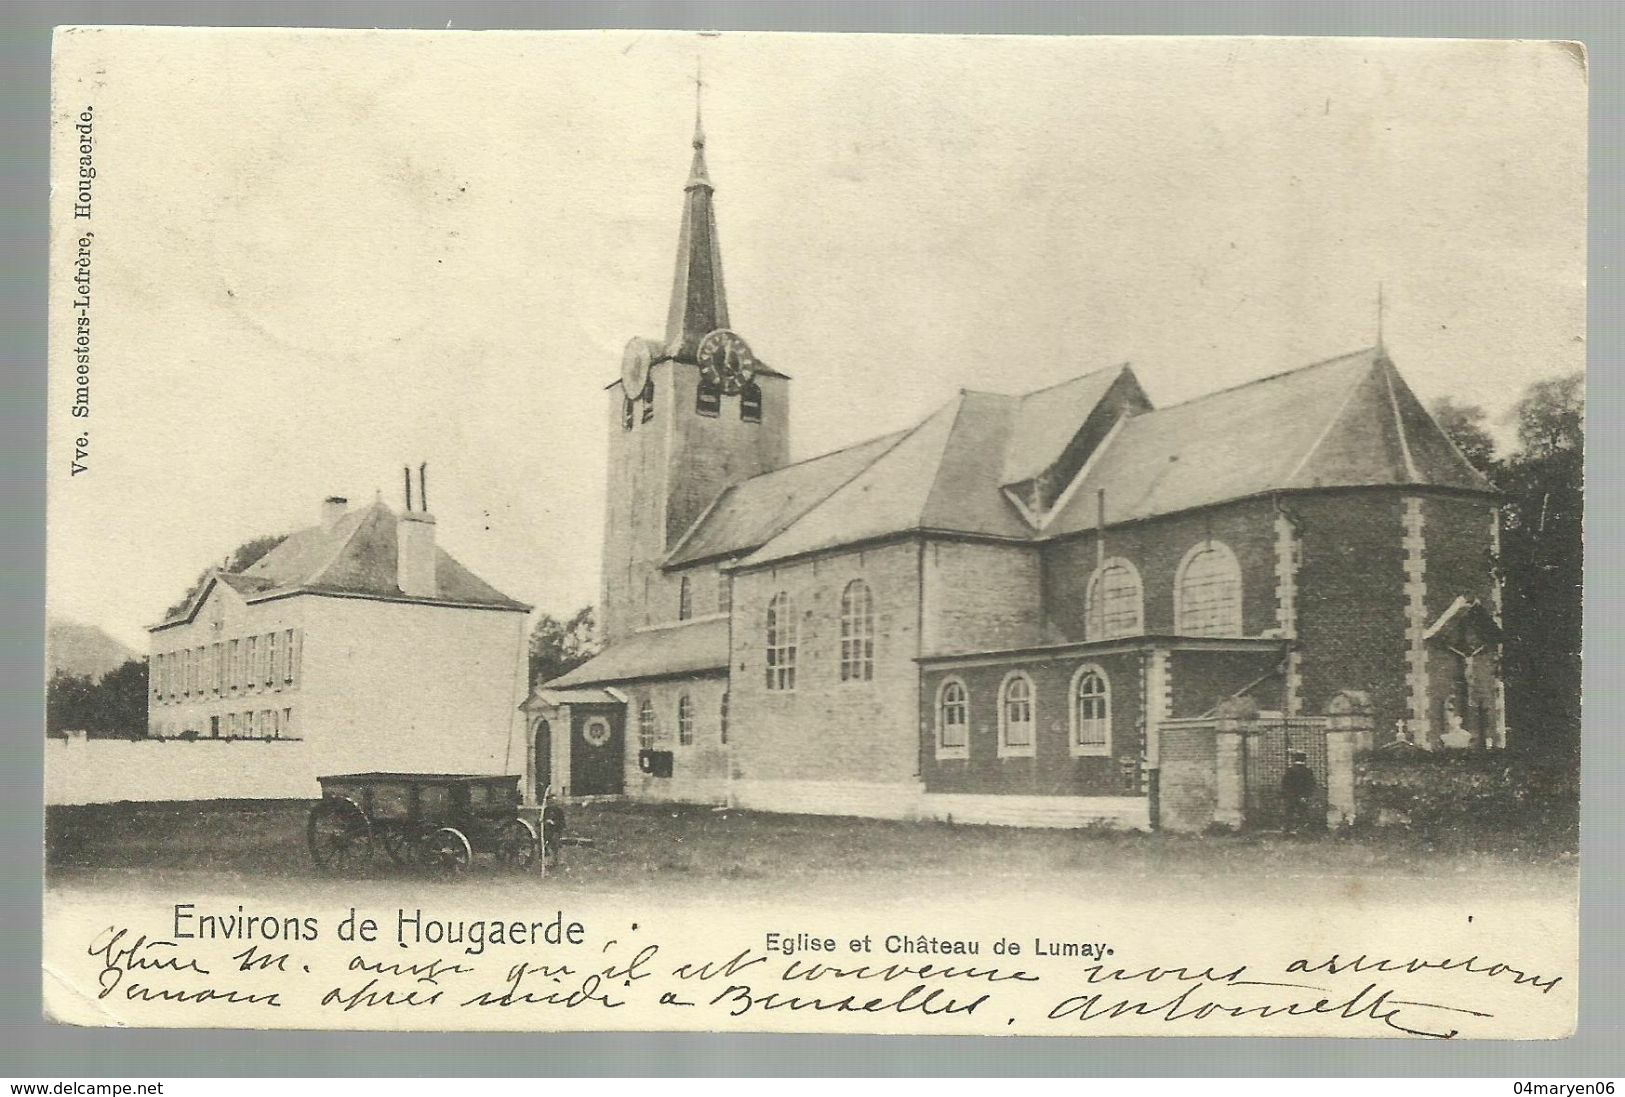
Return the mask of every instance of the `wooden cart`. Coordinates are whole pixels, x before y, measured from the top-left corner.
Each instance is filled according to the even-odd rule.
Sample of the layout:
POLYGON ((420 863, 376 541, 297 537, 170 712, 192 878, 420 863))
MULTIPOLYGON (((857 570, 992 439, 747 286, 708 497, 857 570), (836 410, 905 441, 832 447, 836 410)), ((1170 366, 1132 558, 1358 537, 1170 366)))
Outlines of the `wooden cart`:
POLYGON ((518 775, 484 775, 375 772, 318 777, 324 797, 311 809, 307 825, 307 843, 312 860, 319 868, 339 871, 360 868, 380 849, 396 866, 420 865, 453 875, 466 869, 476 853, 491 853, 503 867, 521 871, 555 858, 563 828, 563 812, 555 805, 544 804, 527 812, 523 809, 518 775))

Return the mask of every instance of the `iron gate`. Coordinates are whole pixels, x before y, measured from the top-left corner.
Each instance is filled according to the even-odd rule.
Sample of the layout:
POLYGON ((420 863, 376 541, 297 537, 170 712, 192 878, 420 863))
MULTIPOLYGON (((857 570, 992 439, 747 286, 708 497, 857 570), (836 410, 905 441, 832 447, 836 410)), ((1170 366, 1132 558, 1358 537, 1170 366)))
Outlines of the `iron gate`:
POLYGON ((1315 792, 1308 806, 1312 820, 1325 820, 1327 804, 1327 756, 1324 722, 1316 719, 1265 719, 1252 722, 1243 740, 1247 825, 1257 828, 1281 827, 1285 824, 1282 779, 1292 751, 1302 751, 1315 779, 1315 792))

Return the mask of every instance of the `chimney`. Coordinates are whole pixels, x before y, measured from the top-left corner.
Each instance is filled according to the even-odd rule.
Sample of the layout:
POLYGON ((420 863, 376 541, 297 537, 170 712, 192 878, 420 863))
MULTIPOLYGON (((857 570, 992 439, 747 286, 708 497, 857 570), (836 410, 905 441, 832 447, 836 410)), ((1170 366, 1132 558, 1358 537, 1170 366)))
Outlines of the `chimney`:
POLYGON ((438 593, 436 569, 435 519, 427 511, 407 511, 400 516, 397 527, 398 545, 398 587, 403 594, 413 597, 436 597, 438 593))
POLYGON ((331 532, 347 511, 347 498, 339 496, 329 496, 323 501, 320 514, 321 525, 324 530, 331 532))

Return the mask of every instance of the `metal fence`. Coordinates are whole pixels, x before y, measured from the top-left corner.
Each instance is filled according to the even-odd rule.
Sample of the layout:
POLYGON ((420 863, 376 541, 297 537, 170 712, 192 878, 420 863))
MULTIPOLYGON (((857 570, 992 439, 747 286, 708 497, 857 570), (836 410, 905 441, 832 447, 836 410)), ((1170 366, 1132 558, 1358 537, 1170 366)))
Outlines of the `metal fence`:
POLYGON ((1295 717, 1291 718, 1262 718, 1245 722, 1243 737, 1246 821, 1249 826, 1267 828, 1282 826, 1286 823, 1282 782, 1292 752, 1302 752, 1315 780, 1314 794, 1307 806, 1311 819, 1326 819, 1328 774, 1325 719, 1320 717, 1295 717))

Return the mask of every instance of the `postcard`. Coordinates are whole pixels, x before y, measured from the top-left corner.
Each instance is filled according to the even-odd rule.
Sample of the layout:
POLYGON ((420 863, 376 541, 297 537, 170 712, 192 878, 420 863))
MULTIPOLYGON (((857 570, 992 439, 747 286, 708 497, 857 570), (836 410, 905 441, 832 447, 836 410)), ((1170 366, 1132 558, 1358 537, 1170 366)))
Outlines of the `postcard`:
POLYGON ((1577 43, 1518 41, 60 28, 55 35, 52 122, 44 1013, 86 1026, 1557 1039, 1573 1031, 1578 1006, 1578 837, 1585 334, 1586 54, 1577 43))

